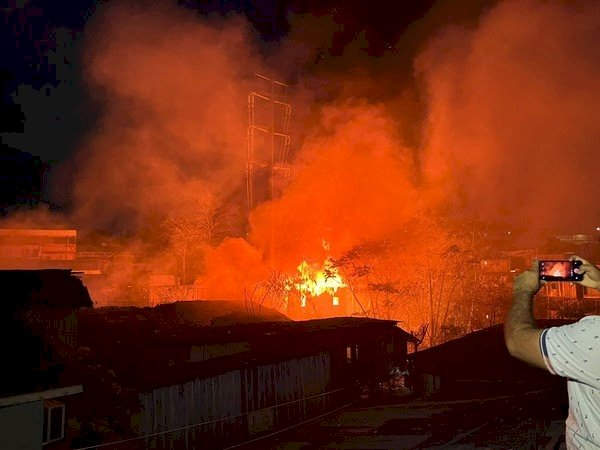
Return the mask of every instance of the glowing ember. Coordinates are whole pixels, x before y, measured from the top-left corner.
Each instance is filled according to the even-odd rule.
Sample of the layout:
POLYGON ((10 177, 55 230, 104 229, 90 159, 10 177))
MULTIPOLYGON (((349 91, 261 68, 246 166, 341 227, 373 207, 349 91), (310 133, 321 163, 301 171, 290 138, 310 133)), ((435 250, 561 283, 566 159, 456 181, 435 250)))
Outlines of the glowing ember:
POLYGON ((300 294, 301 307, 305 307, 307 296, 317 297, 324 293, 327 293, 332 296, 332 301, 334 305, 339 304, 339 299, 335 294, 338 288, 346 286, 342 280, 335 267, 332 267, 331 261, 326 260, 321 270, 314 268, 304 260, 298 267, 299 275, 295 286, 300 294))

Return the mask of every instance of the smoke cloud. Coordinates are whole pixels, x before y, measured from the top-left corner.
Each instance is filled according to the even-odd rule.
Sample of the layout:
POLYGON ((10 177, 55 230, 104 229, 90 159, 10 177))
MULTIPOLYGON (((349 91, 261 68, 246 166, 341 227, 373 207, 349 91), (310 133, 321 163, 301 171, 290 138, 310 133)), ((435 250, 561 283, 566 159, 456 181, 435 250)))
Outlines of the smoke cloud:
MULTIPOLYGON (((283 67, 281 74, 299 81, 294 88, 294 143, 289 185, 281 198, 262 203, 252 212, 248 239, 231 239, 199 256, 204 273, 200 283, 216 298, 240 298, 240 288, 265 277, 272 265, 289 273, 302 261, 321 262, 328 256, 338 256, 363 240, 383 239, 401 229, 415 214, 424 210, 507 223, 535 232, 545 229, 585 232, 595 226, 600 207, 595 205, 595 168, 600 166, 600 155, 595 149, 600 133, 597 125, 600 55, 595 48, 600 28, 599 2, 507 0, 484 12, 478 22, 437 29, 414 61, 414 79, 407 77, 406 52, 392 51, 373 61, 366 53, 363 33, 338 57, 327 53, 338 25, 327 18, 296 17, 288 39, 268 49, 268 65, 247 22, 238 16, 202 18, 176 7, 111 2, 99 9, 86 30, 85 74, 90 93, 102 110, 96 131, 89 136, 73 164, 75 214, 71 220, 78 228, 139 230, 148 221, 182 211, 207 189, 243 208, 248 94, 253 88, 253 72, 274 74, 274 67, 283 67)), ((408 36, 423 36, 423 27, 407 31, 408 36)), ((164 271, 169 264, 157 259, 164 271)), ((396 49, 407 48, 405 40, 396 49)))
POLYGON ((328 254, 337 255, 364 240, 382 238, 394 231, 415 212, 422 200, 415 183, 415 169, 411 152, 403 146, 395 125, 384 105, 374 104, 363 100, 329 105, 321 109, 320 125, 305 142, 295 164, 292 181, 285 195, 279 200, 259 206, 253 216, 253 242, 261 248, 270 248, 273 229, 275 236, 275 253, 283 255, 294 267, 304 259, 323 260, 328 254))
POLYGON ((448 195, 448 211, 501 221, 532 230, 591 233, 596 224, 600 210, 593 199, 596 187, 594 168, 600 163, 600 154, 596 149, 600 131, 596 123, 600 107, 598 100, 600 57, 595 44, 600 36, 599 2, 551 2, 510 0, 499 4, 482 17, 475 28, 448 28, 431 41, 427 49, 416 60, 416 72, 425 84, 428 96, 427 141, 423 159, 426 176, 448 195))
POLYGON ((96 227, 134 229, 154 214, 181 210, 203 190, 210 189, 225 198, 235 193, 243 181, 243 169, 245 161, 246 101, 249 80, 254 70, 260 70, 260 61, 252 47, 249 27, 246 22, 238 18, 201 21, 191 13, 180 8, 154 4, 145 8, 129 3, 111 3, 97 13, 89 25, 86 36, 85 70, 91 95, 102 105, 102 115, 98 127, 79 154, 74 189, 77 222, 96 227))

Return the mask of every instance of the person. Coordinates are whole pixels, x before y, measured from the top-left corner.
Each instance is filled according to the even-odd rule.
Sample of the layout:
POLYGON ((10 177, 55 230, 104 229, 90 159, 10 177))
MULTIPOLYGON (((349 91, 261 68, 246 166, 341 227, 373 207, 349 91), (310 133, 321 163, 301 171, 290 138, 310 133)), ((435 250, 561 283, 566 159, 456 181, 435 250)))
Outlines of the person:
MULTIPOLYGON (((596 315, 587 316, 572 324, 542 329, 537 327, 534 319, 533 308, 534 297, 546 281, 540 281, 538 261, 534 260, 531 269, 523 272, 516 277, 513 288, 513 301, 504 325, 504 336, 507 349, 512 356, 529 364, 566 378, 569 403, 569 411, 566 421, 565 442, 568 449, 600 449, 600 316, 596 315)), ((600 269, 577 255, 570 260, 580 260, 582 264, 577 272, 584 275, 582 281, 573 282, 583 286, 600 290, 600 269)))

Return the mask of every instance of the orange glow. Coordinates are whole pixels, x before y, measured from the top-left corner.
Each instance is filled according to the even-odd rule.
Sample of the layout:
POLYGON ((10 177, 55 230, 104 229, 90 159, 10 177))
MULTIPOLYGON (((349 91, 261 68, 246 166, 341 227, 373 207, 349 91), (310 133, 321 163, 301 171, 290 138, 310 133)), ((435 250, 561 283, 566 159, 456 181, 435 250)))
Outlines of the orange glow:
MULTIPOLYGON (((405 77, 406 60, 389 51, 369 70, 366 59, 357 65, 348 60, 338 67, 362 67, 361 71, 336 69, 315 53, 328 46, 339 25, 329 17, 295 16, 292 37, 265 59, 251 26, 242 15, 212 20, 156 1, 151 8, 136 6, 134 2, 110 2, 99 7, 86 29, 81 74, 90 94, 101 106, 98 119, 82 141, 76 157, 52 177, 54 193, 73 197, 63 213, 21 212, 9 221, 0 217, 5 228, 77 228, 79 253, 88 233, 106 260, 107 272, 96 278, 95 302, 125 301, 112 292, 161 279, 161 289, 178 292, 168 300, 182 300, 180 292, 202 292, 202 299, 236 300, 276 308, 291 315, 324 293, 320 306, 297 317, 355 314, 398 319, 410 329, 432 321, 434 293, 444 317, 449 317, 455 296, 432 290, 417 267, 427 266, 445 288, 445 259, 431 256, 446 252, 449 237, 443 227, 418 218, 438 215, 515 222, 516 228, 536 229, 589 221, 596 227, 597 211, 574 200, 571 189, 556 189, 548 196, 548 181, 559 179, 581 192, 594 192, 594 176, 583 176, 582 169, 600 164, 596 146, 598 106, 590 92, 596 92, 595 45, 582 45, 574 53, 572 42, 593 42, 587 34, 597 20, 582 7, 569 12, 556 2, 499 2, 474 27, 439 29, 415 56, 413 77, 405 77), (266 195, 275 177, 258 178, 266 198, 245 211, 243 177, 247 160, 248 114, 243 106, 249 93, 257 89, 254 70, 285 82, 299 76, 290 91, 294 132, 289 157, 289 179, 281 196, 266 195), (192 250, 183 276, 182 260, 155 230, 167 218, 185 217, 194 203, 209 193, 217 193, 237 210, 224 240, 213 240, 192 250), (387 242, 394 246, 389 255, 368 248, 368 242, 387 242), (330 258, 339 260, 353 251, 347 265, 332 266, 330 258), (306 49, 304 39, 313 40, 312 50, 306 49), (104 231, 116 236, 106 241, 104 231), (536 34, 552 28, 553 34, 536 34)), ((508 259, 490 259, 484 262, 486 275, 510 270, 508 259)), ((337 61, 365 53, 357 41, 337 61)), ((127 294, 127 301, 144 306, 144 297, 127 294)))

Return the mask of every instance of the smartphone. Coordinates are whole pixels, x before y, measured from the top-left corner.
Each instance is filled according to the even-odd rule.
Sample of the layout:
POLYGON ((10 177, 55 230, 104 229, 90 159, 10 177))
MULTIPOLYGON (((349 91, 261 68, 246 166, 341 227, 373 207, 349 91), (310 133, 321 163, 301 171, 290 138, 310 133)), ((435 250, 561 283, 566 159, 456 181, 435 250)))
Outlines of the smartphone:
POLYGON ((582 262, 577 260, 539 260, 539 276, 540 280, 549 281, 580 281, 583 279, 583 275, 575 272, 575 269, 581 266, 582 262))

